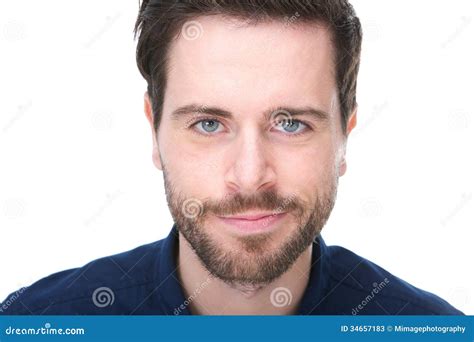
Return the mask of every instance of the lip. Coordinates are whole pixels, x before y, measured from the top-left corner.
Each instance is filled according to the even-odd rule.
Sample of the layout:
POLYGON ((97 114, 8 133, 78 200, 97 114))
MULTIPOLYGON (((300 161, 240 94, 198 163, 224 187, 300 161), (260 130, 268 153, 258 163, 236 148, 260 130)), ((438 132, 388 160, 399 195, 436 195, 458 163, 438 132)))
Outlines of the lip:
POLYGON ((256 220, 273 215, 275 214, 271 212, 266 212, 268 213, 259 213, 242 215, 228 216, 222 217, 220 218, 231 219, 252 220, 256 220))
POLYGON ((276 213, 260 213, 252 214, 240 215, 225 217, 217 217, 227 225, 231 227, 241 233, 251 233, 266 232, 271 230, 276 227, 278 222, 282 220, 286 216, 287 212, 275 214, 276 213))

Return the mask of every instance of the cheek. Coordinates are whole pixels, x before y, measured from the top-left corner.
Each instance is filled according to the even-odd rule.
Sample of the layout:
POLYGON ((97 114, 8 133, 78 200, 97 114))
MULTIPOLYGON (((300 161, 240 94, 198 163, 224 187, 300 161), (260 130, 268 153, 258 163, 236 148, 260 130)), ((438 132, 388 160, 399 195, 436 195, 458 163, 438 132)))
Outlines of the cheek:
POLYGON ((282 154, 283 159, 279 163, 280 172, 279 173, 284 179, 288 179, 292 182, 297 182, 303 184, 303 187, 311 187, 313 188, 327 181, 330 176, 334 174, 334 168, 336 155, 331 145, 327 144, 313 147, 309 147, 288 153, 282 154))
POLYGON ((193 196, 199 198, 203 198, 219 193, 219 184, 218 180, 223 178, 219 173, 223 161, 216 152, 212 150, 206 151, 183 143, 181 139, 163 139, 163 144, 160 148, 164 165, 167 173, 176 189, 186 196, 193 196))
POLYGON ((290 154, 279 162, 278 181, 285 194, 290 195, 295 195, 312 207, 314 204, 316 194, 331 193, 331 188, 335 178, 335 153, 329 148, 313 148, 303 151, 301 151, 290 154))

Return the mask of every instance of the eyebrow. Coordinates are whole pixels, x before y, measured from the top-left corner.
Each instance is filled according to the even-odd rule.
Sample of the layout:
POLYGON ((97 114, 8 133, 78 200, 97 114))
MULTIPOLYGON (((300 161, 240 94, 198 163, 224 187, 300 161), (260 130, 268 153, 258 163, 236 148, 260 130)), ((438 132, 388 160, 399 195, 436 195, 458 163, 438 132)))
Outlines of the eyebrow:
MULTIPOLYGON (((230 111, 217 107, 212 107, 204 105, 190 104, 178 108, 171 113, 171 119, 178 120, 182 117, 198 113, 206 114, 229 119, 233 117, 232 113, 230 111)), ((292 118, 294 116, 309 115, 320 121, 328 121, 330 117, 329 113, 319 109, 310 107, 290 107, 281 106, 277 107, 271 108, 263 113, 266 119, 270 119, 273 113, 282 112, 282 113, 289 112, 292 118)))

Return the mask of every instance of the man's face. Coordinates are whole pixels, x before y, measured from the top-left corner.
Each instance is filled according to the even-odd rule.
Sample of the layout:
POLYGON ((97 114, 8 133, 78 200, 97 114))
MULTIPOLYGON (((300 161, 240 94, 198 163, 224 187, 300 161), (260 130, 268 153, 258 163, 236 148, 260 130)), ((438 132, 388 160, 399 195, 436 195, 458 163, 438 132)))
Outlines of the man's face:
POLYGON ((339 177, 345 172, 345 139, 342 131, 333 58, 333 50, 328 30, 320 26, 272 22, 253 25, 220 17, 199 17, 194 24, 200 32, 197 38, 189 36, 184 31, 172 45, 169 55, 169 67, 162 116, 156 139, 154 158, 156 166, 164 172, 167 198, 171 213, 179 229, 209 271, 226 282, 245 284, 267 284, 282 275, 312 242, 324 225, 334 205, 339 177), (257 221, 227 220, 222 217, 261 213, 272 215, 257 221))

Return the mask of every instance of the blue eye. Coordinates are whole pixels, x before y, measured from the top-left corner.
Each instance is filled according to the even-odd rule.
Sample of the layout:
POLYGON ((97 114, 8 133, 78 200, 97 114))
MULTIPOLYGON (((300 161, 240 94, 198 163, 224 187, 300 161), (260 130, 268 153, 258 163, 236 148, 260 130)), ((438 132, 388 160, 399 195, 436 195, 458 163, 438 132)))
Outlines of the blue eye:
POLYGON ((219 128, 220 122, 216 120, 210 119, 204 119, 206 120, 201 120, 195 123, 196 126, 197 124, 197 128, 200 129, 206 133, 213 133, 219 128))
POLYGON ((214 132, 218 127, 218 122, 213 120, 206 120, 201 122, 201 126, 205 131, 210 132, 214 132))
POLYGON ((292 133, 296 132, 300 127, 307 127, 307 125, 300 121, 296 120, 282 120, 277 123, 276 127, 281 127, 283 128, 285 132, 292 133))
MULTIPOLYGON (((301 121, 292 119, 293 120, 281 120, 276 123, 274 127, 277 127, 278 130, 285 133, 289 136, 297 136, 306 133, 306 131, 311 129, 308 125, 301 121), (282 128, 283 130, 279 129, 282 128)), ((220 121, 216 119, 210 118, 206 118, 195 122, 191 124, 190 128, 197 133, 203 135, 212 136, 217 135, 213 133, 219 133, 219 128, 223 129, 220 121)))

